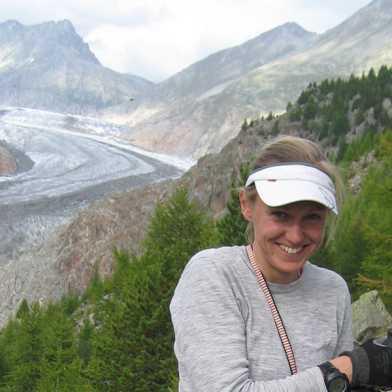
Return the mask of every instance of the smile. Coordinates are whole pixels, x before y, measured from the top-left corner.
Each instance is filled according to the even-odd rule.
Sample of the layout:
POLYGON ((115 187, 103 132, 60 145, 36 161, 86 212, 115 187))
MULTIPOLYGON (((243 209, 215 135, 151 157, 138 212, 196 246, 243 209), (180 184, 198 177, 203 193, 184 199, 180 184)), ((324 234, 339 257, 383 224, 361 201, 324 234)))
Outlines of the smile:
POLYGON ((279 245, 282 250, 289 254, 295 254, 299 252, 303 249, 303 247, 295 248, 291 248, 283 245, 279 245))

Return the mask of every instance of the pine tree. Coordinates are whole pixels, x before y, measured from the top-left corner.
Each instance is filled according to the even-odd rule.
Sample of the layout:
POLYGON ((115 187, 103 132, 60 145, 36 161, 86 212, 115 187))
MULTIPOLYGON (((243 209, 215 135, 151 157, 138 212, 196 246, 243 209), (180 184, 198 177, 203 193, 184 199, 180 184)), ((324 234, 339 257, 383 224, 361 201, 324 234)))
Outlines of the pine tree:
POLYGON ((317 114, 319 109, 316 101, 313 96, 310 96, 309 99, 308 99, 304 109, 304 119, 307 120, 314 119, 317 114))
MULTIPOLYGON (((186 263, 192 255, 199 250, 217 243, 214 224, 193 202, 189 202, 187 192, 183 189, 179 189, 168 202, 157 206, 144 242, 142 256, 131 260, 123 254, 122 267, 127 284, 120 286, 120 290, 108 301, 101 312, 100 328, 94 340, 94 356, 89 366, 89 374, 94 380, 95 387, 101 391, 132 391, 136 392, 149 391, 167 391, 172 381, 170 376, 176 373, 177 365, 173 353, 173 345, 174 337, 169 312, 169 305, 175 286, 186 263)), ((117 258, 122 254, 117 253, 117 258)))
POLYGON ((64 313, 61 304, 54 305, 50 304, 43 315, 41 331, 42 341, 42 347, 40 353, 40 378, 37 383, 37 392, 42 392, 50 390, 75 392, 91 390, 81 374, 81 362, 79 358, 77 342, 74 335, 74 327, 72 319, 68 315, 64 313))
POLYGON ((15 346, 11 353, 10 364, 10 371, 5 377, 5 384, 9 390, 17 392, 34 391, 41 376, 40 361, 43 344, 41 334, 42 322, 42 314, 38 305, 34 305, 27 311, 21 313, 17 323, 15 341, 15 346))
POLYGON ((239 200, 239 186, 243 186, 245 184, 246 180, 250 173, 249 165, 245 164, 240 167, 240 177, 238 180, 234 174, 230 191, 230 196, 226 208, 226 213, 217 223, 218 235, 220 244, 228 246, 231 245, 243 245, 248 243, 246 232, 247 223, 242 216, 239 200))
POLYGON ((279 126, 279 119, 278 119, 276 120, 275 120, 274 124, 271 130, 271 134, 274 136, 277 136, 278 135, 280 131, 279 126))

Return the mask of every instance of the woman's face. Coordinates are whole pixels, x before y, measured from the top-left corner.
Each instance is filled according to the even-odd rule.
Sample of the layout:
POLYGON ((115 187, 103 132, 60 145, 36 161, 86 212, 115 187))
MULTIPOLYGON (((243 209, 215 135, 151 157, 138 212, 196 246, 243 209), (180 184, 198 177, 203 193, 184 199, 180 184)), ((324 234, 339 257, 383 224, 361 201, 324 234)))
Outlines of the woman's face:
POLYGON ((318 248, 323 238, 327 209, 318 203, 307 201, 297 202, 280 207, 268 207, 258 196, 253 204, 247 201, 243 192, 240 196, 243 215, 249 221, 253 223, 255 239, 255 246, 254 250, 256 259, 268 281, 279 283, 288 283, 296 280, 306 261, 318 248))

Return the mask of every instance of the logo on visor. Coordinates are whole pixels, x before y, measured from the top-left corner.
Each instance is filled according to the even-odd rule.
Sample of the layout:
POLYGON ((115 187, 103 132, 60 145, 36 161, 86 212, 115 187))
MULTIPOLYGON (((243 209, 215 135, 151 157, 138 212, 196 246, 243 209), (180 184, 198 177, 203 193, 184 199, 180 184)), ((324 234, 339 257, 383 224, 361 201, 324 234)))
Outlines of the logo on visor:
POLYGON ((328 190, 321 186, 318 186, 318 188, 321 194, 323 195, 327 205, 331 208, 334 208, 335 206, 335 199, 334 194, 332 191, 328 190))

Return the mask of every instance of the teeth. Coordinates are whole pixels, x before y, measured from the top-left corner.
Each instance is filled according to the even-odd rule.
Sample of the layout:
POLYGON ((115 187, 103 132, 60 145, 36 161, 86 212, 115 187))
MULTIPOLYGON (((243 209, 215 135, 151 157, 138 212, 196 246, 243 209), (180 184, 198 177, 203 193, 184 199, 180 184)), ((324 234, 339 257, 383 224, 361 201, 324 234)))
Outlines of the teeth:
POLYGON ((279 247, 287 253, 292 254, 298 253, 302 248, 303 247, 295 248, 291 248, 283 245, 279 245, 281 246, 279 247))

